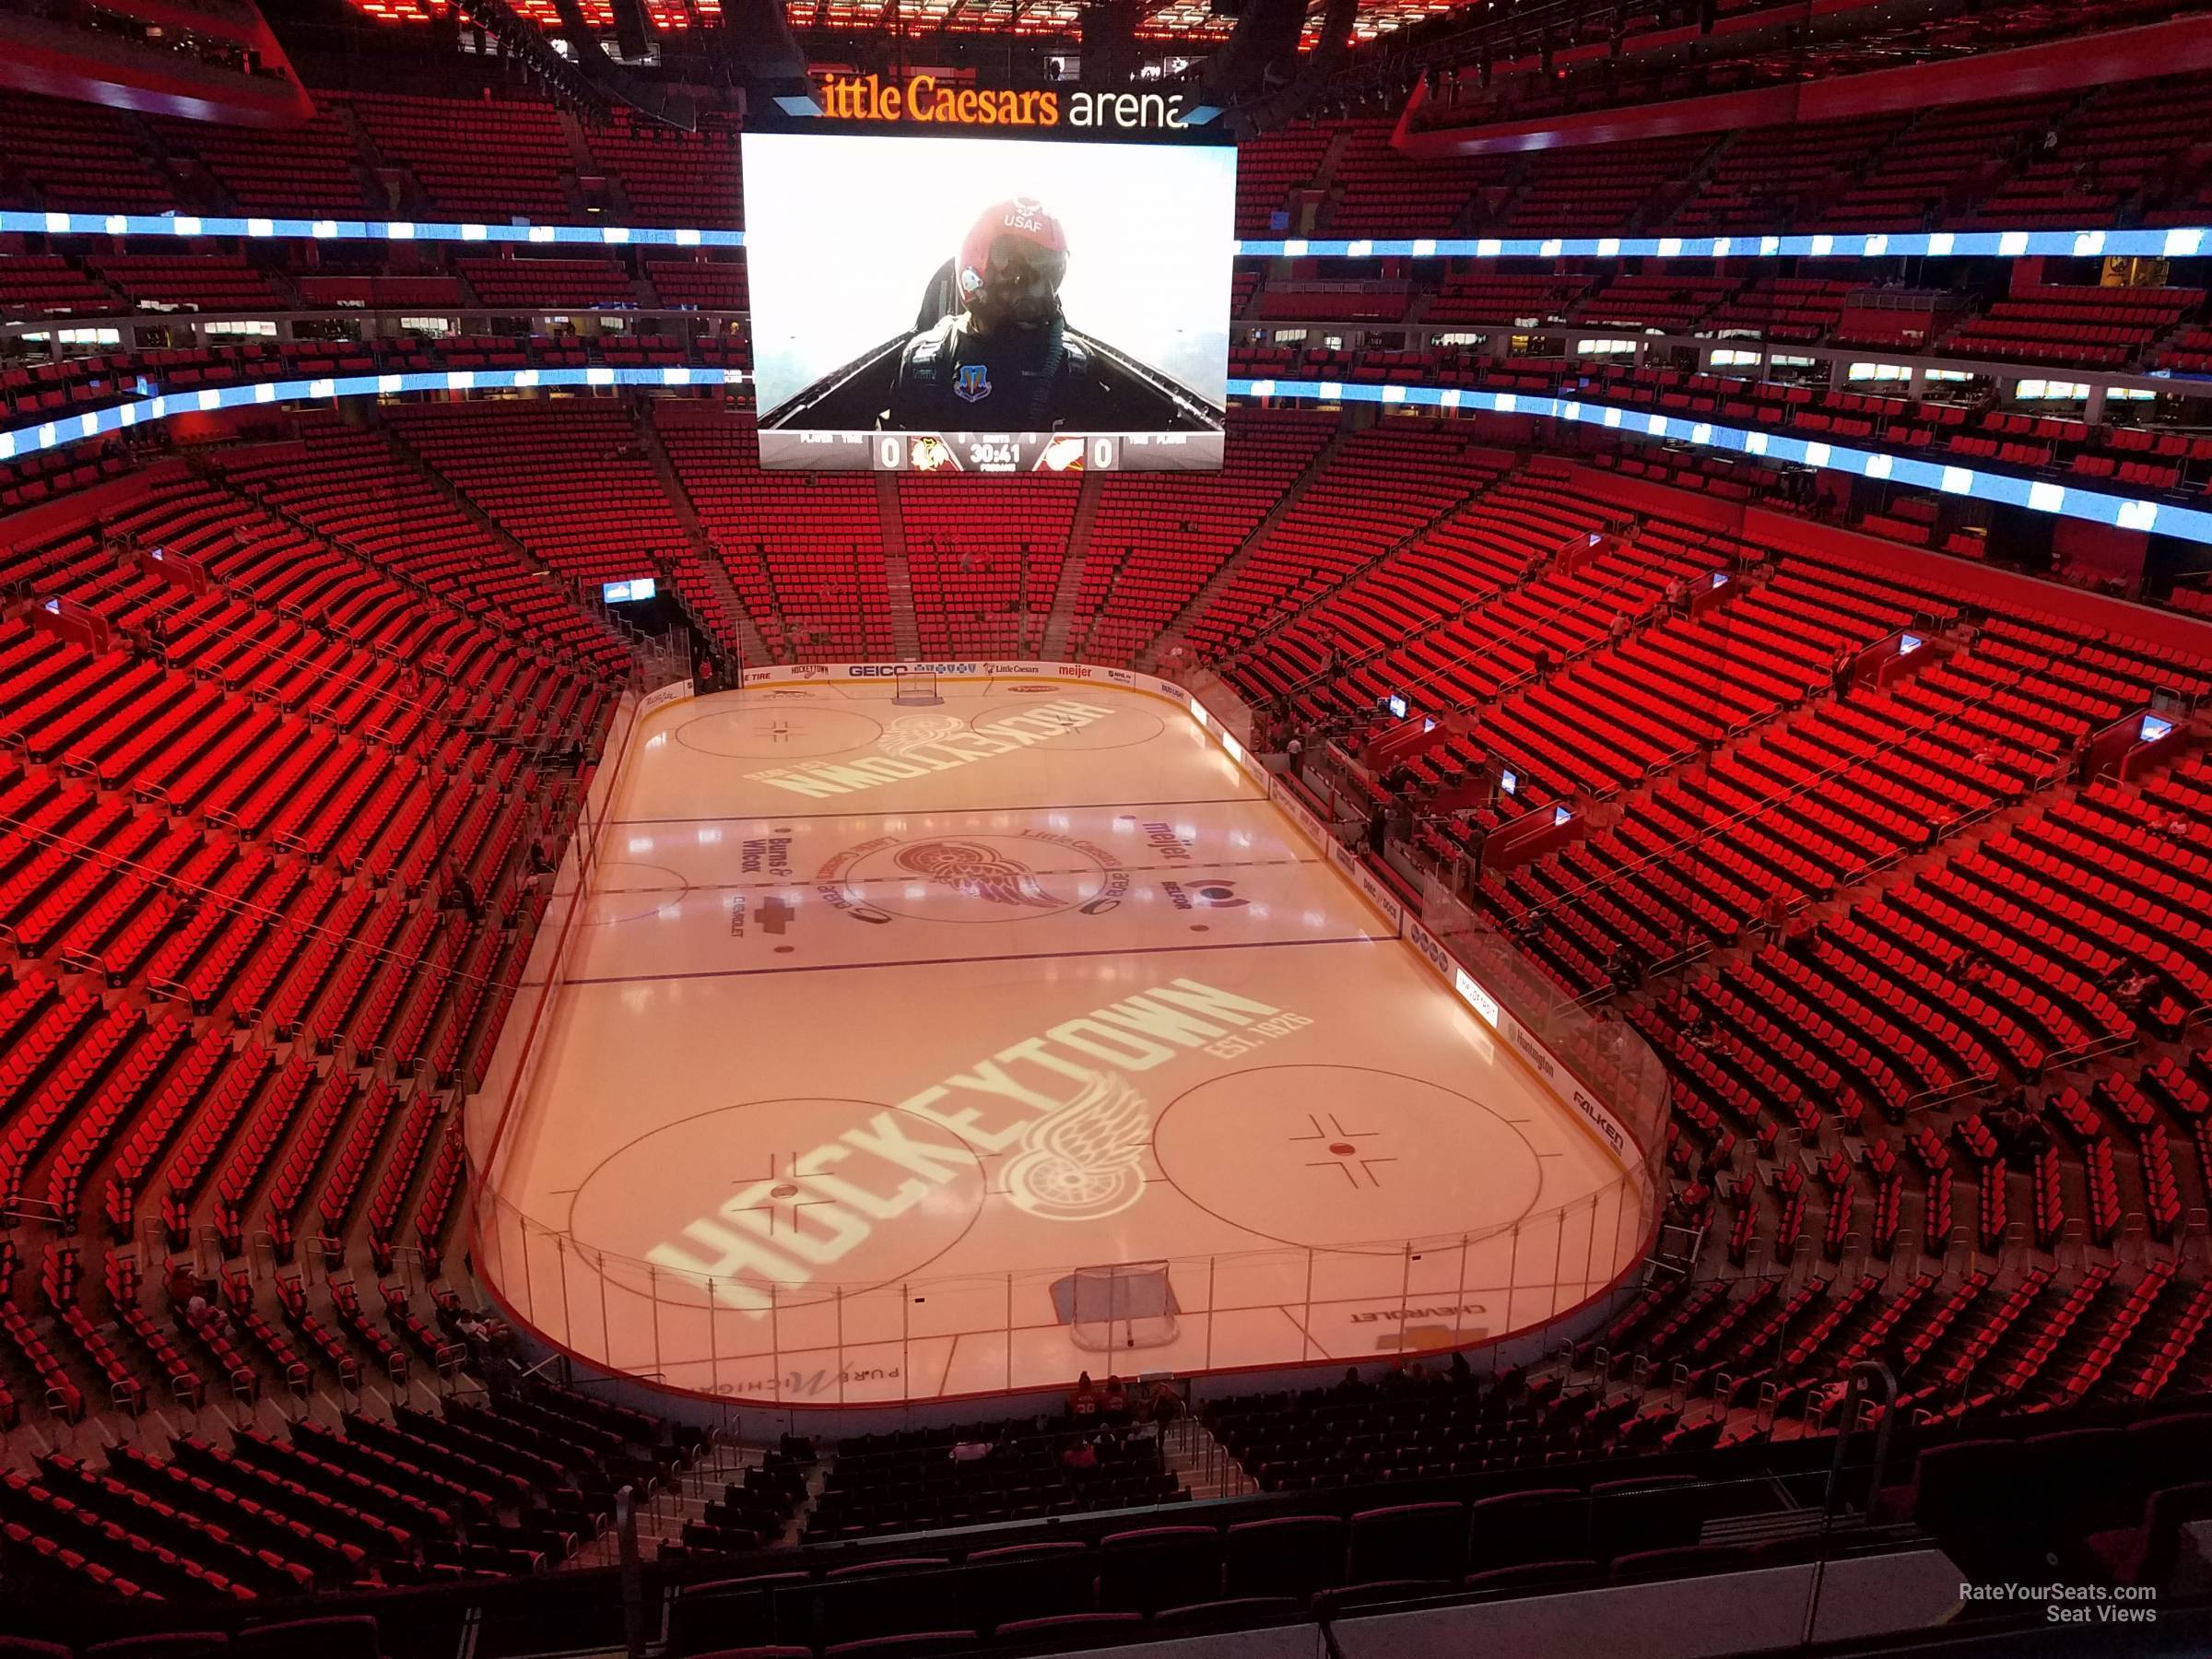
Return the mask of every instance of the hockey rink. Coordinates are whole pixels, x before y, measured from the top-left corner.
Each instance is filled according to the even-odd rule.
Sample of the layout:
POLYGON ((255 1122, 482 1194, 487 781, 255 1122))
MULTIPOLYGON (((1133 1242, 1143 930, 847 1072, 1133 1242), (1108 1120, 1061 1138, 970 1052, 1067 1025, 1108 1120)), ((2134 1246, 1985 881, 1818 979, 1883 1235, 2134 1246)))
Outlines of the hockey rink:
POLYGON ((1606 1288, 1644 1247, 1645 1192, 1594 1132, 1549 1094, 1185 710, 1159 697, 1091 683, 947 679, 935 706, 900 705, 884 681, 801 683, 671 703, 641 720, 606 806, 595 863, 564 867, 556 904, 577 912, 522 1087, 505 1113, 477 1225, 478 1272, 532 1328, 593 1361, 723 1397, 826 1404, 927 1398, 1062 1384, 1077 1375, 1365 1360, 1537 1328, 1606 1288))

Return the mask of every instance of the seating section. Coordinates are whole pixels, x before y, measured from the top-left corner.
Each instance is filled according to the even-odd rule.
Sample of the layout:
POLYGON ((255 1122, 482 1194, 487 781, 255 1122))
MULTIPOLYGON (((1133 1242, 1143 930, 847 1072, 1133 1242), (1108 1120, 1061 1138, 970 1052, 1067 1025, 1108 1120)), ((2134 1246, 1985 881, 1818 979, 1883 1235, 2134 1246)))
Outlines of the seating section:
POLYGON ((1346 576, 1443 515, 1467 488, 1498 471, 1497 454, 1427 421, 1389 421, 1340 441, 1320 474, 1309 480, 1288 506, 1241 556, 1229 582, 1190 625, 1191 645, 1206 654, 1225 654, 1254 633, 1338 584, 1346 576))
POLYGON ((636 304, 638 296, 628 273, 620 264, 610 260, 519 257, 457 260, 457 270, 477 299, 489 307, 572 307, 580 309, 621 309, 636 304))
POLYGON ((571 188, 575 172, 559 112, 548 102, 509 99, 474 102, 392 93, 320 94, 324 101, 345 104, 377 157, 387 165, 404 168, 421 194, 422 206, 452 217, 503 223, 519 214, 545 223, 573 219, 571 188))
POLYGON ((2149 344, 2203 302, 2196 290, 2031 288, 2014 291, 1945 336, 1942 348, 1949 355, 2021 359, 2096 369, 2119 369, 2136 359, 2149 344))
POLYGON ((127 112, 88 104, 10 94, 0 151, 0 185, 9 205, 68 211, 159 212, 173 204, 168 179, 152 160, 146 130, 127 112))
POLYGON ((111 255, 87 261, 92 274, 134 301, 134 309, 155 307, 218 312, 261 311, 289 306, 287 294, 267 274, 248 265, 242 255, 204 253, 188 255, 111 255))
MULTIPOLYGON (((0 1258, 0 1415, 180 1412, 445 1371, 465 1353, 451 1291, 426 1320, 400 1281, 357 1291, 327 1270, 358 1243, 362 1267, 438 1276, 459 1209, 458 1096, 479 1082, 546 901, 532 873, 559 851, 614 698, 606 670, 622 656, 568 601, 548 602, 544 573, 461 520, 380 441, 324 418, 274 451, 235 447, 198 472, 167 462, 111 482, 95 507, 61 502, 0 545, 0 583, 66 606, 90 633, 0 618, 0 817, 1 1051, 0 1206, 17 1230, 0 1258), (45 1234, 36 1272, 15 1253, 28 1226, 45 1234), (206 1279, 186 1266, 189 1249, 225 1264, 206 1279), (299 1258, 312 1249, 326 1277, 311 1291, 299 1258), (249 1248, 277 1273, 274 1287, 244 1266, 249 1248)), ((158 1473, 169 1507, 146 1510, 123 1466, 18 1468, 0 1505, 34 1578, 50 1571, 120 1593, 228 1601, 422 1571, 421 1539, 369 1500, 350 1536, 329 1482, 298 1476, 316 1495, 229 1472, 247 1441, 223 1451, 173 1439, 158 1473), (203 1477, 241 1495, 210 1511, 171 1491, 203 1477)))
POLYGON ((1070 653, 1080 660, 1122 661, 1152 641, 1278 504, 1335 432, 1334 416, 1231 409, 1223 471, 1200 478, 1171 474, 1120 474, 1101 477, 1067 642, 1070 653))
MULTIPOLYGON (((302 408, 234 440, 56 451, 0 477, 0 1430, 31 1428, 0 1482, 0 1568, 31 1594, 181 1605, 230 1631, 299 1597, 544 1575, 605 1559, 622 1488, 653 1511, 670 1653, 864 1654, 1118 1640, 1329 1615, 1371 1597, 1612 1581, 1791 1560, 1791 1520, 1818 1511, 1846 1378, 1875 1359, 1897 1379, 1898 1485, 1868 1506, 1933 1534, 1976 1575, 2159 1583, 2212 1481, 2212 1432, 2183 1406, 2212 1388, 2212 1295, 2196 1246, 2212 1196, 2212 763, 2196 751, 2212 655, 2167 626, 2106 627, 1928 557, 1908 563, 1728 502, 1789 506, 1776 475, 1638 444, 1567 461, 1489 445, 1457 421, 1235 408, 1225 471, 1021 480, 764 472, 741 394, 610 395, 302 408), (459 1114, 503 1025, 629 659, 595 585, 654 573, 720 644, 779 660, 1038 656, 1203 663, 1279 729, 1363 756, 1396 695, 1441 724, 1418 754, 1338 778, 1572 1001, 1649 1043, 1666 1067, 1662 1258, 1582 1338, 1524 1372, 1384 1377, 1219 1399, 1156 1432, 983 1421, 758 1452, 702 1474, 708 1438, 533 1377, 457 1293, 468 1158, 459 1114), (2088 746, 2155 709, 2190 742, 2120 776, 2088 746), (1532 849, 1500 835, 1558 806, 1572 828, 1532 849), (1234 1502, 1189 1505, 1198 1467, 1234 1502)), ((1578 392, 1660 416, 1804 432, 2194 502, 2212 481, 2212 447, 2169 407, 2057 416, 1928 384, 1919 396, 1559 357, 1618 331, 1898 347, 2048 369, 2212 368, 2204 288, 2062 283, 1883 289, 1856 265, 1543 260, 1241 269, 1236 373, 1578 392)), ((1237 213, 1245 236, 1752 234, 2204 221, 2203 76, 1848 121, 1415 164, 1375 114, 1298 120, 1244 147, 1237 213)), ((737 142, 550 102, 347 92, 284 136, 16 98, 0 135, 0 198, 27 206, 738 224, 737 142)), ((381 254, 101 240, 0 260, 0 312, 89 317, 124 311, 746 309, 744 259, 721 249, 381 254)), ((267 341, 10 361, 0 398, 25 420, 263 374, 748 362, 744 329, 678 320, 668 331, 267 341)), ((1989 521, 1862 490, 1857 527, 1907 547, 1978 556, 1989 521)))
MULTIPOLYGON (((170 1436, 165 1454, 129 1442, 109 1446, 100 1465, 76 1453, 40 1454, 35 1468, 0 1475, 0 1504, 11 1571, 64 1601, 89 1593, 194 1606, 219 1619, 223 1609, 308 1594, 544 1573, 591 1546, 611 1525, 619 1485, 646 1495, 678 1478, 706 1445, 701 1435, 561 1387, 535 1381, 477 1404, 451 1399, 436 1413, 398 1406, 389 1420, 348 1412, 337 1426, 303 1417, 280 1434, 237 1427, 221 1441, 188 1432, 170 1436)), ((212 1322, 200 1334, 228 1346, 212 1322)))
POLYGON ((742 186, 737 137, 723 119, 708 115, 697 131, 679 131, 617 111, 609 126, 589 130, 585 137, 594 159, 620 180, 630 223, 657 227, 736 228, 741 225, 742 186))
POLYGON ((896 478, 901 535, 914 597, 914 614, 922 654, 926 658, 950 655, 1040 656, 1067 548, 1079 481, 1070 477, 1006 479, 904 474, 896 478))
POLYGON ((383 206, 382 200, 365 204, 362 181, 365 171, 355 137, 339 109, 326 102, 306 124, 274 133, 241 126, 156 119, 152 124, 166 152, 194 157, 229 199, 225 205, 243 213, 288 217, 320 214, 349 218, 361 213, 366 206, 383 206))
POLYGON ((618 401, 565 399, 547 402, 471 403, 396 407, 389 412, 392 428, 406 444, 528 552, 578 583, 587 585, 666 571, 689 539, 650 463, 631 408, 618 401))
POLYGON ((1165 1466, 1157 1437, 1095 1436, 1091 1464, 1071 1468, 1066 1454, 1079 1438, 1065 1431, 1022 1433, 1004 1425, 972 1424, 842 1441, 806 1524, 807 1539, 863 1538, 881 1533, 908 1532, 1096 1510, 1134 1508, 1187 1500, 1190 1494, 1165 1466), (962 1445, 989 1448, 972 1458, 954 1458, 952 1448, 962 1445))
POLYGON ((717 559, 777 660, 842 661, 891 655, 890 603, 886 584, 883 523, 874 478, 868 475, 765 471, 759 466, 756 431, 750 416, 713 404, 663 402, 654 405, 654 429, 717 559))
MULTIPOLYGON (((1415 162, 1393 147, 1394 116, 1333 116, 1293 122, 1240 145, 1238 235, 1617 234, 1633 227, 1693 235, 1776 231, 1793 226, 1843 231, 2088 226, 2134 210, 2150 224, 2201 223, 2204 207, 2189 150, 2207 135, 2202 76, 2102 87, 2079 99, 2031 97, 1931 108, 1907 123, 1869 117, 1495 156, 1415 162)), ((499 98, 324 91, 307 126, 279 134, 122 113, 18 95, 0 143, 0 191, 15 205, 88 211, 418 212, 500 223, 517 212, 545 222, 580 216, 587 206, 638 225, 735 228, 741 223, 742 183, 735 135, 725 116, 709 112, 696 132, 665 127, 621 110, 591 124, 508 88, 499 98)))

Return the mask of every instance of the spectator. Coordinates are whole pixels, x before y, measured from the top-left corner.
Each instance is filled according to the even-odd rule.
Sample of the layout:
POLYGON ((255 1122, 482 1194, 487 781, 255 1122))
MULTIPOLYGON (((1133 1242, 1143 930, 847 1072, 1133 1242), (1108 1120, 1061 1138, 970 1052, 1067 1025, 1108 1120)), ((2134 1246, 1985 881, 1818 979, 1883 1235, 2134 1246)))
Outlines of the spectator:
POLYGON ((1064 1468, 1076 1476, 1086 1476, 1096 1471, 1099 1462, 1098 1454, 1092 1441, 1087 1438, 1080 1438, 1071 1442, 1063 1453, 1061 1461, 1064 1468))
POLYGON ((1539 643, 1535 652, 1532 668, 1538 684, 1547 682, 1555 667, 1555 659, 1548 646, 1539 643))
POLYGON ((1110 1375, 1100 1403, 1100 1415, 1108 1422, 1117 1426, 1128 1422, 1131 1413, 1130 1401, 1124 1386, 1118 1376, 1110 1375))
POLYGON ((1286 746, 1290 772, 1295 777, 1302 777, 1301 768, 1304 747, 1301 735, 1293 731, 1286 746))
POLYGON ((1360 1375, 1356 1367, 1347 1367, 1343 1377, 1331 1392, 1341 1398, 1364 1398, 1371 1391, 1370 1385, 1360 1375))
POLYGON ((1669 578, 1665 590, 1665 598, 1667 610, 1672 614, 1683 616, 1688 615, 1688 588, 1684 580, 1677 574, 1669 578))
POLYGON ((1465 1384, 1473 1382, 1473 1371, 1464 1352, 1454 1350, 1450 1359, 1448 1368, 1449 1380, 1456 1384, 1465 1384))
POLYGON ((1069 1398, 1068 1416, 1079 1423, 1095 1421, 1099 1413, 1099 1401, 1096 1388, 1088 1373, 1086 1370, 1080 1373, 1076 1389, 1069 1398))
POLYGON ((1790 917, 1786 897, 1779 892, 1770 893, 1762 905, 1762 924, 1767 942, 1779 945, 1785 934, 1790 917))
POLYGON ((971 1464, 982 1461, 992 1453, 993 1447, 990 1442, 978 1440, 965 1440, 955 1442, 950 1449, 950 1460, 956 1464, 971 1464))
POLYGON ((1148 1414, 1153 1424, 1161 1432, 1183 1413, 1183 1401, 1171 1382, 1163 1379, 1154 1384, 1149 1404, 1148 1414))
POLYGON ((1629 630, 1629 618, 1625 610, 1615 611, 1608 627, 1608 640, 1616 644, 1625 638, 1629 630))
POLYGON ((1847 700, 1855 670, 1855 657, 1848 648, 1839 650, 1831 666, 1831 679, 1834 695, 1839 701, 1847 700))

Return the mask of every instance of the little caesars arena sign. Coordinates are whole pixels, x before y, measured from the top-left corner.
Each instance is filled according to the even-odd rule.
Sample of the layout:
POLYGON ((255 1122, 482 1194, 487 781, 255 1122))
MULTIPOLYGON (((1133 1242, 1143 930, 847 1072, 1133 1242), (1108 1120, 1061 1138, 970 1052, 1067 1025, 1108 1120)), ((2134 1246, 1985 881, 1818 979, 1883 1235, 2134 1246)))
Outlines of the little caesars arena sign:
POLYGON ((1181 92, 1010 90, 948 85, 927 72, 918 72, 900 81, 881 76, 826 76, 818 83, 824 115, 833 119, 975 127, 995 126, 1098 131, 1183 131, 1186 100, 1181 92))

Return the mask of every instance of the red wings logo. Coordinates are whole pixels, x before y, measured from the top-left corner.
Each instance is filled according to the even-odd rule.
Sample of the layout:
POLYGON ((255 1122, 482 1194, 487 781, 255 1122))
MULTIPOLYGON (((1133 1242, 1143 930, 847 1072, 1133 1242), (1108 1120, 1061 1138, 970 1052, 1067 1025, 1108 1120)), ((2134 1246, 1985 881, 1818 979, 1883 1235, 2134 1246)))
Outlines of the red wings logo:
POLYGON ((1007 906, 1053 909, 1062 901, 1042 889, 1031 869, 984 843, 947 840, 916 843, 900 849, 895 855, 895 864, 908 872, 943 882, 964 895, 1007 906))

